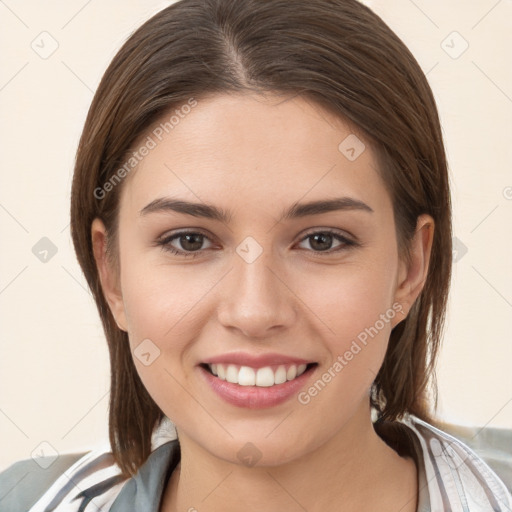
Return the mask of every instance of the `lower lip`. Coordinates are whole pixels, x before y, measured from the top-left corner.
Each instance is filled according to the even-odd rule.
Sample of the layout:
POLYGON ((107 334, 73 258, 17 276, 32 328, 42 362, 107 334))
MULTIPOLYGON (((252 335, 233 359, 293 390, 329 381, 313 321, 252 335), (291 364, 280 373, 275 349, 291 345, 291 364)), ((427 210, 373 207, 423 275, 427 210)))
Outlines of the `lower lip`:
POLYGON ((249 386, 243 386, 225 381, 215 376, 203 367, 199 367, 202 374, 214 392, 227 402, 235 406, 253 409, 261 409, 276 406, 286 401, 299 392, 313 372, 315 367, 308 368, 302 375, 294 379, 284 383, 267 387, 249 386))

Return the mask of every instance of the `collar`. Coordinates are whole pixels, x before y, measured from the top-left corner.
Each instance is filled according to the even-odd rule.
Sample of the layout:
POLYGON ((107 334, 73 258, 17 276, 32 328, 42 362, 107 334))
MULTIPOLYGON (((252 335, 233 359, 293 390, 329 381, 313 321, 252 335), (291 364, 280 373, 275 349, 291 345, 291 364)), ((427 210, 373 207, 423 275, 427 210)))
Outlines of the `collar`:
POLYGON ((158 512, 167 482, 172 472, 179 463, 181 456, 179 441, 175 439, 160 446, 152 452, 148 458, 135 475, 126 482, 110 508, 110 512, 124 512, 129 509, 132 512, 158 512))

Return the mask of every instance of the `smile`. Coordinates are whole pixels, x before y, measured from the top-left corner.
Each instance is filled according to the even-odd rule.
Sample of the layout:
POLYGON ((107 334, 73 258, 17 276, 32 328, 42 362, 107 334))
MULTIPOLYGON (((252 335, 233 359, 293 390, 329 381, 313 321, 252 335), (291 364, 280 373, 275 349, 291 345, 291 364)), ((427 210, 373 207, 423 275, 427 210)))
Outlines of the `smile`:
POLYGON ((208 364, 207 366, 211 373, 220 379, 235 384, 242 386, 246 386, 269 387, 287 382, 299 377, 307 370, 307 364, 300 364, 280 365, 276 367, 267 366, 256 369, 248 366, 240 366, 232 364, 222 364, 208 364))
POLYGON ((214 357, 202 362, 198 366, 200 373, 210 390, 224 401, 237 407, 253 409, 270 408, 281 404, 291 399, 301 390, 312 377, 318 367, 318 363, 294 357, 277 354, 253 355, 241 353, 234 353, 214 357))

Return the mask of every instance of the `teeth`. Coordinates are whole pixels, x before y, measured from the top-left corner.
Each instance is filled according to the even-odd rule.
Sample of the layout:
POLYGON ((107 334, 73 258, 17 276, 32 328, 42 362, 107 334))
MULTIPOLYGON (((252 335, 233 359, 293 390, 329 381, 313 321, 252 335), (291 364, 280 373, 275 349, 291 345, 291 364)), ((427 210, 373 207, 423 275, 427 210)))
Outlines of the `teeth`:
POLYGON ((259 368, 256 374, 255 385, 262 387, 269 387, 275 385, 275 378, 274 373, 270 367, 259 368))
POLYGON ((244 366, 216 364, 209 364, 210 371, 222 380, 232 383, 244 386, 249 386, 268 387, 286 382, 295 379, 304 373, 307 367, 307 364, 295 365, 290 365, 287 369, 283 364, 275 369, 269 366, 260 368, 256 370, 250 367, 244 366))
POLYGON ((274 378, 274 383, 276 384, 280 384, 286 382, 287 378, 287 374, 286 370, 284 366, 279 366, 275 373, 274 378))
POLYGON ((295 365, 291 365, 293 366, 290 366, 287 372, 286 378, 288 379, 286 380, 291 380, 295 378, 297 374, 297 368, 295 365))
POLYGON ((254 369, 250 368, 251 367, 242 366, 238 373, 238 384, 245 386, 254 386, 256 381, 256 375, 254 369))
POLYGON ((239 372, 236 366, 232 365, 229 365, 226 372, 225 376, 226 380, 227 381, 231 383, 238 383, 238 378, 239 372))

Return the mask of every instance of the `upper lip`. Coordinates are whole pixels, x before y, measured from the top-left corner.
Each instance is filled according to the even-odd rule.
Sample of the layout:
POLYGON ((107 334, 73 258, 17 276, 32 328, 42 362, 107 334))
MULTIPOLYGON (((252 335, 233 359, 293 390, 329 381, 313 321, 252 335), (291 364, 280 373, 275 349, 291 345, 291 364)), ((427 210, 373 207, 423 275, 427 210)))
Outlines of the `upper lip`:
POLYGON ((287 364, 294 364, 298 365, 303 364, 308 364, 314 362, 299 358, 276 353, 269 353, 257 355, 253 355, 248 353, 236 352, 215 356, 202 361, 203 364, 231 364, 258 368, 272 365, 287 364))

